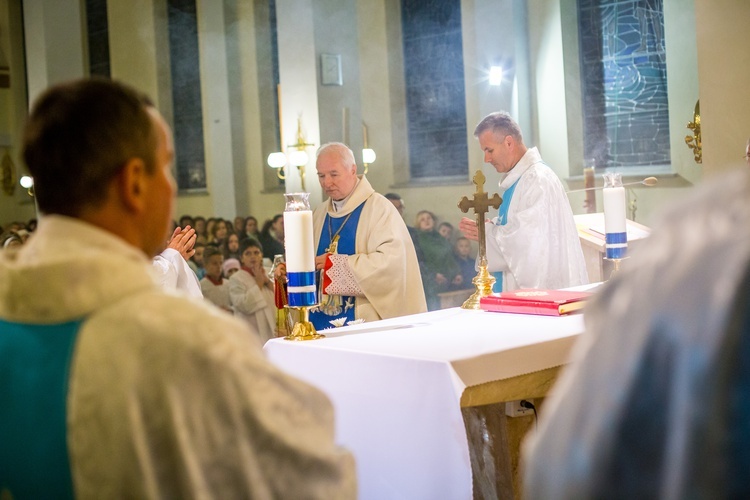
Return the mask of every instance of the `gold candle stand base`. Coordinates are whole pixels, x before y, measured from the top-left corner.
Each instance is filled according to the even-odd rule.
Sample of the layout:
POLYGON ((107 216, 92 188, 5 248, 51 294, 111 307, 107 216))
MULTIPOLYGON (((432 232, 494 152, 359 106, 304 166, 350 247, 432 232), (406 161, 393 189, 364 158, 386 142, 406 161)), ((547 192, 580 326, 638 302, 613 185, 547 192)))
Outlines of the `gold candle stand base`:
POLYGON ((480 263, 478 274, 472 279, 472 283, 475 285, 476 291, 462 304, 461 308, 472 310, 480 310, 480 298, 488 296, 492 293, 492 287, 496 281, 496 280, 487 270, 486 264, 482 265, 480 263))
POLYGON ((317 332, 314 326, 309 320, 309 308, 315 306, 292 306, 286 305, 285 308, 298 310, 299 321, 295 322, 291 334, 284 337, 285 340, 296 341, 303 341, 323 338, 326 336, 317 332))
POLYGON ((604 257, 604 261, 608 261, 613 263, 613 268, 608 279, 608 280, 612 278, 614 276, 619 273, 621 266, 622 261, 629 258, 629 257, 625 256, 627 257, 617 258, 608 258, 604 257))

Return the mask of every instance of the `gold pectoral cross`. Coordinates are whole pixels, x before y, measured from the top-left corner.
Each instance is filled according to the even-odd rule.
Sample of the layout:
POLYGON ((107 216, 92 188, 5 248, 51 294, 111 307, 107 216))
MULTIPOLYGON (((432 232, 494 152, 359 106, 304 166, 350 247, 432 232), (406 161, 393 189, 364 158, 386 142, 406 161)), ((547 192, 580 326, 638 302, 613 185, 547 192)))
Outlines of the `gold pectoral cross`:
POLYGON ((339 235, 335 235, 332 239, 329 245, 326 249, 326 253, 333 254, 337 253, 337 247, 339 239, 339 235))
POLYGON ((461 307, 465 309, 480 309, 479 301, 481 297, 490 295, 495 278, 490 275, 487 270, 486 247, 484 216, 488 211, 490 207, 498 209, 503 199, 496 193, 490 198, 483 188, 486 179, 482 171, 478 169, 473 178, 473 183, 477 186, 472 200, 465 196, 458 202, 458 207, 464 214, 473 208, 478 232, 479 254, 479 271, 472 281, 476 288, 475 292, 461 307))

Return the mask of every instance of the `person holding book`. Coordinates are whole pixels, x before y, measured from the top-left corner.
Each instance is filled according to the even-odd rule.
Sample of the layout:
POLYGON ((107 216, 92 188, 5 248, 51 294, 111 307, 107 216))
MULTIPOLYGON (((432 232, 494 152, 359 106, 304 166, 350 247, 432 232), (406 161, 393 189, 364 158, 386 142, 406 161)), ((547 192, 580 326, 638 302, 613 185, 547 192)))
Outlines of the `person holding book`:
MULTIPOLYGON (((488 269, 496 278, 495 291, 508 291, 521 288, 559 289, 589 283, 580 242, 572 211, 562 184, 553 170, 544 163, 537 148, 526 148, 519 125, 505 112, 495 112, 484 118, 475 128, 474 135, 478 140, 486 163, 490 163, 503 177, 499 184, 502 201, 497 217, 485 223, 488 269)), ((465 217, 460 221, 459 228, 464 236, 478 242, 478 230, 475 220, 465 217)))

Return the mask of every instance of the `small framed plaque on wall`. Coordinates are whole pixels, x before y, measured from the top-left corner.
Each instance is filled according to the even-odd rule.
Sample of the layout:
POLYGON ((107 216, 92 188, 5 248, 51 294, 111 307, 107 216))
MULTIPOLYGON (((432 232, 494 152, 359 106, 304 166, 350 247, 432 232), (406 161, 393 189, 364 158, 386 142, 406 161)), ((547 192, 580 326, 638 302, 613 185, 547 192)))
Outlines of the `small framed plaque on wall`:
POLYGON ((337 54, 321 54, 320 58, 321 66, 321 85, 334 85, 339 86, 343 85, 341 62, 341 56, 337 54))

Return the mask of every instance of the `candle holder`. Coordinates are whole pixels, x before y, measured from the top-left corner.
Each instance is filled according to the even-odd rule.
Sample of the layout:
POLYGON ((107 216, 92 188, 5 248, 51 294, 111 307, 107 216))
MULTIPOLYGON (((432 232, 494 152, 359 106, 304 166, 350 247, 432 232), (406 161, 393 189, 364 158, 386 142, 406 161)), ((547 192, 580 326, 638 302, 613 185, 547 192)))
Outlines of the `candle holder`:
POLYGON ((288 303, 285 307, 297 312, 291 334, 283 338, 289 340, 311 340, 324 337, 317 333, 312 323, 309 322, 309 309, 317 305, 315 270, 315 259, 312 214, 309 202, 309 193, 285 193, 286 205, 283 215, 284 219, 285 236, 287 291, 288 303))
POLYGON ((294 323, 294 326, 290 334, 283 338, 286 340, 295 341, 302 341, 320 339, 326 336, 317 332, 314 326, 309 320, 309 309, 317 305, 318 304, 311 306, 292 306, 288 305, 284 307, 290 309, 294 309, 297 313, 299 320, 294 323))
POLYGON ((617 274, 619 274, 621 267, 623 261, 630 257, 625 256, 620 258, 609 258, 605 257, 604 260, 607 261, 612 262, 613 268, 609 275, 608 280, 613 278, 617 274))
POLYGON ((472 310, 480 310, 480 298, 489 296, 492 292, 492 288, 496 280, 488 271, 486 258, 481 257, 480 261, 478 274, 471 280, 477 290, 462 304, 461 308, 472 310))
POLYGON ((498 209, 503 201, 496 192, 491 198, 483 189, 486 179, 482 171, 478 169, 473 178, 473 182, 476 186, 476 190, 471 200, 465 196, 458 202, 458 207, 463 213, 467 213, 470 209, 474 210, 478 234, 479 254, 479 270, 477 275, 471 280, 477 290, 461 305, 462 309, 480 310, 480 298, 488 296, 492 293, 492 287, 497 280, 487 271, 486 247, 484 217, 490 207, 498 209))

